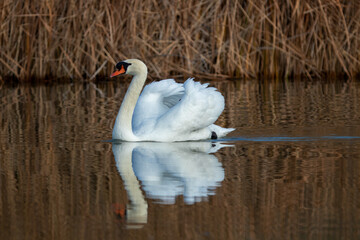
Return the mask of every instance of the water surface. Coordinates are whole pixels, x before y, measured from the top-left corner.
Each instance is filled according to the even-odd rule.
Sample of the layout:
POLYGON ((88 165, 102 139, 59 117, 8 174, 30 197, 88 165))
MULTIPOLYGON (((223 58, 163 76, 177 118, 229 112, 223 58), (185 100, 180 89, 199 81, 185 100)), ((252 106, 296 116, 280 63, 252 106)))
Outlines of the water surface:
POLYGON ((360 237, 360 84, 356 82, 272 82, 260 85, 257 81, 212 82, 223 94, 226 100, 226 108, 217 123, 225 127, 235 127, 236 131, 223 140, 185 143, 124 143, 111 141, 111 132, 114 121, 127 87, 127 82, 114 81, 109 82, 68 84, 2 85, 0 95, 0 239, 356 239, 360 237))

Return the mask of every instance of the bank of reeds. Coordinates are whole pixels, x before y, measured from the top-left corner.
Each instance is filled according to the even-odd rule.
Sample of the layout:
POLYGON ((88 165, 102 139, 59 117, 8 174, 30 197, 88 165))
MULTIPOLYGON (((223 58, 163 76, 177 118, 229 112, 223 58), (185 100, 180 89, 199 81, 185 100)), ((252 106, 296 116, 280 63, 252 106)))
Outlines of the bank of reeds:
POLYGON ((240 1, 223 0, 177 1, 128 0, 124 1, 100 0, 78 1, 73 0, 65 1, 56 0, 40 1, 21 0, 17 1, 3 0, 0 4, 0 47, 0 77, 12 76, 22 79, 54 77, 59 78, 65 77, 93 79, 97 76, 108 76, 117 61, 129 58, 141 58, 149 65, 150 75, 155 78, 182 75, 189 75, 213 77, 282 78, 286 77, 305 76, 309 78, 327 75, 343 75, 354 77, 359 74, 360 64, 360 2, 355 0, 346 1, 332 0, 290 0, 282 1, 278 0, 260 1, 256 0, 240 1))

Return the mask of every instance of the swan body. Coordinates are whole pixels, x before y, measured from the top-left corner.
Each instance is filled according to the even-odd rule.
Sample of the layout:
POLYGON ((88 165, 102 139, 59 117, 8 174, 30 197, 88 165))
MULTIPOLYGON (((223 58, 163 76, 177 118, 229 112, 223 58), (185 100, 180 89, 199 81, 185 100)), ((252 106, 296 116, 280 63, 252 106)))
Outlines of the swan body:
POLYGON ((187 141, 192 141, 222 137, 235 129, 231 128, 223 128, 214 124, 214 123, 222 112, 225 105, 223 96, 216 89, 205 84, 193 81, 193 78, 188 79, 184 84, 177 83, 172 79, 168 79, 152 83, 146 86, 141 94, 147 75, 147 67, 143 62, 137 59, 129 59, 116 64, 117 71, 112 74, 111 77, 123 74, 128 74, 133 75, 133 79, 126 93, 116 119, 113 131, 113 139, 117 139, 125 141, 157 141, 164 142, 187 141))

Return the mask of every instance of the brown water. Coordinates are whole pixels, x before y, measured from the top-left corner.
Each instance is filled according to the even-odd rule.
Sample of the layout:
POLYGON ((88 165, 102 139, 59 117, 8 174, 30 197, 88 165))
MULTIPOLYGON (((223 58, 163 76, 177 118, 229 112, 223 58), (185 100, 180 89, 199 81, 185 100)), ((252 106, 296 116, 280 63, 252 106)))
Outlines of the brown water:
POLYGON ((128 84, 120 82, 106 82, 87 84, 1 86, 0 95, 0 239, 360 239, 360 84, 356 82, 349 83, 291 82, 260 84, 255 81, 240 81, 236 82, 212 82, 226 97, 226 109, 217 124, 237 129, 224 141, 196 143, 113 143, 110 138, 115 117, 128 84))

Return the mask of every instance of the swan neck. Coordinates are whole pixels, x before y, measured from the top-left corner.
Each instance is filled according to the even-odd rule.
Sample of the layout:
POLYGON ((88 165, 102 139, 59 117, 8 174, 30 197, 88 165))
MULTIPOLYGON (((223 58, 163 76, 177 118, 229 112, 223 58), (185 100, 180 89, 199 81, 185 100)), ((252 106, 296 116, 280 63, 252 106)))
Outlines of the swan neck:
POLYGON ((136 104, 146 80, 147 75, 147 71, 143 72, 140 72, 134 76, 128 89, 126 93, 119 111, 118 115, 116 119, 114 128, 113 133, 113 139, 120 139, 128 141, 136 141, 139 139, 133 134, 132 123, 132 119, 134 111, 136 104))

